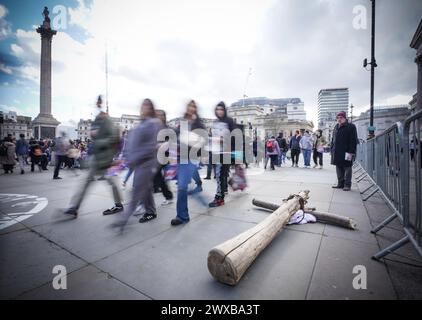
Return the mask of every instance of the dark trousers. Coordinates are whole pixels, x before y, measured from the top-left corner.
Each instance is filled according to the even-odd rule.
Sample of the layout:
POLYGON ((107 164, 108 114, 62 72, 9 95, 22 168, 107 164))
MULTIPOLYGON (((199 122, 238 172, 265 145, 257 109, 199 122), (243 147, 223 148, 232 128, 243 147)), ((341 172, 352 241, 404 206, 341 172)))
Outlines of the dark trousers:
POLYGON ((347 167, 336 166, 336 170, 338 182, 338 186, 345 187, 351 187, 352 183, 351 178, 352 180, 352 168, 351 166, 347 167))
POLYGON ((297 165, 299 161, 300 150, 296 149, 291 149, 291 153, 292 163, 297 165))
POLYGON ((31 156, 31 171, 35 171, 34 170, 35 165, 39 165, 41 168, 41 156, 31 156))
POLYGON ((212 177, 211 176, 212 171, 214 171, 214 176, 215 178, 216 166, 215 164, 208 163, 210 164, 207 164, 207 175, 206 177, 207 179, 212 177))
POLYGON ((278 157, 278 155, 269 155, 271 168, 273 170, 275 169, 275 165, 277 165, 278 157))
POLYGON ((161 189, 161 191, 166 200, 170 200, 173 199, 173 195, 171 191, 169 189, 167 184, 165 180, 162 172, 163 166, 160 166, 157 171, 154 178, 154 190, 161 189))
POLYGON ((214 178, 216 175, 216 165, 214 164, 212 164, 212 154, 213 153, 209 152, 209 163, 207 165, 207 174, 206 178, 209 179, 211 178, 211 174, 213 170, 214 172, 214 178))
POLYGON ((6 173, 10 171, 11 172, 13 171, 14 165, 10 164, 3 164, 3 168, 5 172, 6 173))
POLYGON ((323 166, 323 153, 318 152, 315 148, 313 151, 313 160, 315 165, 318 165, 318 159, 319 161, 319 165, 322 166, 323 166))
POLYGON ((216 168, 216 169, 217 191, 215 197, 217 199, 224 199, 225 194, 228 190, 228 178, 230 170, 230 164, 218 164, 217 163, 216 168))
POLYGON ((67 162, 67 156, 63 155, 57 155, 55 161, 55 168, 53 177, 55 178, 59 176, 59 172, 62 164, 67 162))
POLYGON ((135 211, 138 203, 142 203, 147 214, 156 214, 156 209, 154 200, 153 195, 153 183, 154 177, 156 173, 156 166, 153 167, 149 166, 139 167, 141 166, 135 168, 134 175, 133 187, 132 191, 131 200, 126 207, 124 212, 120 215, 126 222, 135 211))

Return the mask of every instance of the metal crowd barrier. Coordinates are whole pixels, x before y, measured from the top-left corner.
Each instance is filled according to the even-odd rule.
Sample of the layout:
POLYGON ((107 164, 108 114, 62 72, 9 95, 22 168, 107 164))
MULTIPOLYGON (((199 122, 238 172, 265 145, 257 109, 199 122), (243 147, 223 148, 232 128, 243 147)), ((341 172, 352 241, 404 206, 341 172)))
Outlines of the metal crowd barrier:
POLYGON ((380 259, 401 247, 410 241, 422 257, 422 127, 422 110, 413 115, 409 116, 402 124, 396 124, 378 136, 358 145, 355 165, 354 165, 356 181, 368 180, 370 186, 361 192, 364 202, 377 193, 381 195, 394 213, 370 231, 376 233, 398 217, 404 229, 405 236, 373 256, 374 259, 380 259))

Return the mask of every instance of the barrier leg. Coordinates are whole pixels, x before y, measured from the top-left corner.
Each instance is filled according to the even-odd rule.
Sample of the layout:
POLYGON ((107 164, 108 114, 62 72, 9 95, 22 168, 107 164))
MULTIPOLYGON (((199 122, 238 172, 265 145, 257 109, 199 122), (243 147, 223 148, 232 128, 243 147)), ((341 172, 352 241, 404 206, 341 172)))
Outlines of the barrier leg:
POLYGON ((355 179, 357 180, 366 175, 368 173, 365 172, 358 177, 355 179))
POLYGON ((395 212, 394 214, 390 216, 383 221, 371 230, 371 233, 376 233, 391 222, 396 218, 397 218, 397 214, 395 212))
POLYGON ((366 172, 363 176, 362 174, 362 177, 355 182, 359 183, 365 179, 367 178, 366 172))
POLYGON ((398 249, 409 242, 410 240, 409 236, 408 235, 403 238, 392 244, 386 248, 380 251, 374 255, 373 254, 372 259, 377 260, 379 260, 389 254, 398 249))
POLYGON ((362 170, 364 169, 362 167, 358 169, 353 173, 356 174, 357 174, 362 170))
POLYGON ((378 192, 379 188, 377 185, 376 187, 372 193, 371 193, 366 197, 361 200, 366 201, 370 198, 377 192, 378 192))
POLYGON ((364 194, 365 193, 373 187, 375 185, 371 185, 363 191, 360 192, 360 194, 364 194))

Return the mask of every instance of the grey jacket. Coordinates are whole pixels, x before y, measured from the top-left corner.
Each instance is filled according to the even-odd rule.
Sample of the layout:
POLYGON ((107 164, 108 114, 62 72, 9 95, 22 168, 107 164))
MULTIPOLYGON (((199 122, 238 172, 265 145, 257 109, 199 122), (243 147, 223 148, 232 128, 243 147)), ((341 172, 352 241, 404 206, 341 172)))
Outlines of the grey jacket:
POLYGON ((157 135, 162 123, 157 118, 147 118, 141 122, 138 126, 129 132, 126 153, 128 164, 131 168, 151 166, 157 166, 157 135))
POLYGON ((0 156, 0 164, 5 165, 15 165, 16 163, 15 144, 7 141, 8 142, 4 142, 4 144, 7 148, 7 156, 0 156))
POLYGON ((309 134, 305 133, 302 137, 300 141, 300 145, 301 149, 306 150, 312 150, 313 146, 313 140, 311 136, 309 134))

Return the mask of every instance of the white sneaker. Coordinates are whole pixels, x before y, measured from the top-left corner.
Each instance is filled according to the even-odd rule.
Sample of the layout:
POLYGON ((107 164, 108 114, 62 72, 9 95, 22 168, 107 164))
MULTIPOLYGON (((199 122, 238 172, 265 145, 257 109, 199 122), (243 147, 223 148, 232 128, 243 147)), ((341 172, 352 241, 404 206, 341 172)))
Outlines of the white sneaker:
POLYGON ((319 165, 314 165, 313 167, 314 169, 319 167, 317 166, 319 165))
POLYGON ((169 199, 171 200, 164 200, 161 204, 161 206, 165 206, 169 205, 173 203, 173 200, 169 199))

